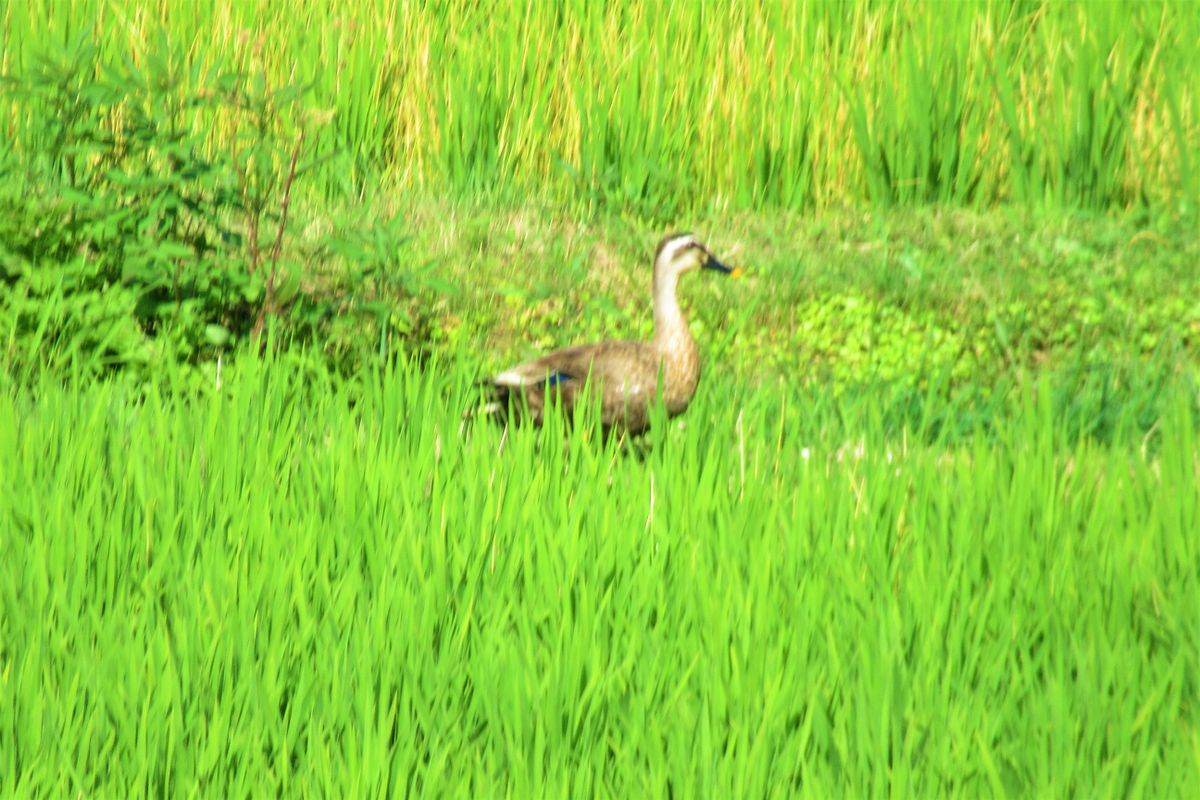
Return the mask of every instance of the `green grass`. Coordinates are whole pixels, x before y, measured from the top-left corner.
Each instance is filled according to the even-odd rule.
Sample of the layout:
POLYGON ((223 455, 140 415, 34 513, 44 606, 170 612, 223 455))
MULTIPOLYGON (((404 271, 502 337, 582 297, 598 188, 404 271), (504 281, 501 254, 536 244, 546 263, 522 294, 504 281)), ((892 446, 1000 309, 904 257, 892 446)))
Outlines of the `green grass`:
MULTIPOLYGON (((511 0, 409 4, 361 0, 309 3, 300 15, 293 0, 209 3, 178 10, 167 0, 32 0, 7 4, 0 16, 0 74, 22 75, 45 49, 81 38, 99 43, 107 59, 145 64, 163 41, 184 63, 263 69, 273 87, 292 80, 313 84, 312 104, 335 112, 313 145, 349 153, 359 187, 374 185, 381 173, 390 186, 460 195, 550 196, 586 209, 618 209, 657 219, 682 209, 768 207, 799 209, 861 203, 900 204, 935 202, 980 205, 1011 201, 1056 207, 1194 206, 1200 189, 1194 155, 1199 149, 1200 8, 1188 0, 1159 3, 1064 3, 999 0, 953 3, 769 3, 754 10, 739 3, 569 3, 541 9, 511 0)), ((0 121, 17 146, 36 148, 42 125, 29 126, 27 113, 12 108, 0 121)), ((321 173, 329 185, 349 175, 344 164, 330 164, 321 173)), ((210 123, 217 147, 227 132, 220 120, 210 123)))
POLYGON ((1156 4, 1007 2, 738 4, 377 3, 224 2, 183 7, 160 0, 30 0, 1 11, 0 116, 0 491, 0 793, 16 796, 202 795, 741 796, 1176 796, 1200 782, 1200 360, 1200 280, 1196 228, 1200 6, 1181 0, 1156 4), (747 269, 744 281, 685 280, 682 297, 703 351, 704 377, 692 409, 637 443, 601 442, 585 412, 574 434, 553 414, 545 431, 463 425, 480 374, 575 340, 649 334, 650 251, 666 230, 683 228, 747 269), (265 361, 229 332, 229 300, 172 322, 206 288, 256 272, 234 234, 214 251, 198 227, 271 228, 298 130, 308 130, 301 167, 316 162, 278 240, 291 289, 308 299, 269 321, 265 361), (38 57, 82 40, 99 49, 30 95, 38 57), (219 91, 209 69, 249 69, 258 133, 246 134, 247 95, 219 91), (233 194, 188 184, 216 151, 233 194), (247 210, 243 165, 264 179, 262 208, 247 210), (132 95, 113 91, 126 60, 148 78, 132 95), (301 108, 278 109, 287 81, 312 82, 301 108), (148 213, 173 203, 181 179, 192 216, 148 213), (139 275, 129 253, 157 258, 139 275), (133 124, 158 107, 160 127, 133 124))
POLYGON ((1198 411, 1194 383, 1150 392, 1148 416, 1122 406, 1107 437, 1079 435, 1080 398, 1112 393, 1104 384, 1026 383, 964 428, 936 424, 964 410, 934 390, 900 408, 872 389, 836 398, 823 388, 749 388, 711 373, 682 422, 658 427, 641 448, 567 437, 557 417, 544 432, 460 426, 477 357, 339 380, 296 353, 267 364, 246 360, 225 366, 220 390, 196 395, 172 389, 169 379, 136 390, 123 380, 76 386, 50 378, 0 390, 0 787, 19 796, 163 794, 372 794, 777 796, 949 795, 1172 796, 1200 779, 1200 628, 1198 411))
POLYGON ((1200 250, 1191 221, 1161 216, 1027 213, 1012 208, 984 213, 942 208, 825 212, 803 215, 774 212, 681 216, 662 226, 607 216, 583 220, 554 205, 511 208, 398 197, 393 208, 413 232, 401 263, 426 266, 455 291, 420 294, 409 324, 427 332, 433 346, 479 350, 492 370, 569 343, 604 338, 646 338, 651 332, 650 284, 653 247, 665 229, 692 229, 720 255, 744 267, 745 275, 735 282, 708 275, 688 276, 679 288, 695 334, 708 351, 711 367, 747 384, 830 385, 849 390, 863 382, 898 381, 919 389, 945 379, 966 391, 984 390, 1047 369, 1104 369, 1148 364, 1200 366, 1200 274, 1194 269, 1200 250))

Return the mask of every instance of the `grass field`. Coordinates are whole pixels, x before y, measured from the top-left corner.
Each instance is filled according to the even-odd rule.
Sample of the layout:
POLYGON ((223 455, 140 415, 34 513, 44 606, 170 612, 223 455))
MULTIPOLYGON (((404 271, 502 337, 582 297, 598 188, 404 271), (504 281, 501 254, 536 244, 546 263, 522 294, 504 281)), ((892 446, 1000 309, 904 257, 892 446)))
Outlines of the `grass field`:
POLYGON ((153 388, 140 400, 119 383, 72 387, 55 383, 0 393, 0 516, 7 528, 0 561, 0 784, 15 795, 248 793, 723 796, 936 795, 1175 796, 1200 776, 1198 710, 1200 503, 1195 394, 1160 393, 1152 433, 1127 416, 1107 443, 1069 433, 1070 400, 1101 385, 1013 393, 975 430, 935 433, 931 424, 949 405, 933 393, 907 424, 885 426, 877 393, 839 399, 801 391, 753 392, 715 378, 681 425, 660 427, 640 449, 568 437, 557 420, 544 432, 460 427, 474 373, 465 367, 366 375, 344 384, 292 355, 279 364, 245 363, 225 376, 222 391, 192 398, 153 388))
MULTIPOLYGON (((167 45, 179 70, 248 67, 263 71, 274 88, 291 81, 313 84, 312 103, 335 114, 315 131, 317 149, 344 148, 363 187, 383 176, 400 189, 525 197, 546 195, 587 208, 625 208, 664 219, 697 208, 836 206, 868 200, 879 203, 948 202, 987 206, 997 201, 1097 207, 1196 201, 1200 187, 1199 7, 1189 0, 1160 3, 908 2, 771 2, 756 10, 739 3, 448 2, 432 4, 348 0, 312 2, 298 15, 293 0, 264 0, 195 4, 180 12, 169 0, 34 0, 8 4, 0 16, 0 72, 23 73, 46 47, 82 39, 98 44, 102 58, 144 65, 167 45)), ((9 116, 14 140, 38 143, 19 116, 9 116)), ((349 175, 346 163, 325 169, 326 183, 349 175)))
POLYGON ((1177 797, 1200 784, 1200 186, 1200 4, 1190 2, 732 3, 311 2, 288 0, 29 0, 0 7, 0 795, 24 797, 102 796, 1177 797), (657 239, 690 228, 746 275, 737 282, 689 276, 680 289, 705 365, 692 407, 635 442, 602 440, 588 411, 538 430, 463 423, 482 376, 563 344, 650 335, 650 257, 657 239))

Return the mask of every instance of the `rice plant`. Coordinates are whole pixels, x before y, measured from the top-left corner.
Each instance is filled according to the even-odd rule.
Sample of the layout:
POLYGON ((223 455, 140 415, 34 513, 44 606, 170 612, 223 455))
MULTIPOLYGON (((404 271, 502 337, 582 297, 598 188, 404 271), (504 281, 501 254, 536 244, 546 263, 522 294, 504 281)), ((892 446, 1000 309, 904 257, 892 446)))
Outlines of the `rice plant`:
POLYGON ((1012 392, 989 418, 961 429, 933 424, 948 402, 931 391, 922 413, 890 417, 878 391, 835 401, 819 391, 747 389, 713 378, 679 425, 658 425, 639 447, 567 434, 570 421, 551 415, 544 430, 462 426, 475 372, 469 355, 424 371, 402 366, 344 382, 293 353, 274 362, 243 361, 227 369, 220 388, 196 396, 155 385, 38 383, 0 391, 0 767, 2 791, 23 796, 163 794, 386 794, 774 796, 950 795, 1159 796, 1176 794, 1200 778, 1198 711, 1200 470, 1195 387, 1159 393, 1150 423, 1123 412, 1108 439, 1081 434, 1051 382, 1012 392))
MULTIPOLYGON (((164 0, 27 0, 0 10, 0 207, 0 272, 0 793, 25 797, 164 795, 777 796, 1175 796, 1200 783, 1200 465, 1195 236, 1199 13, 1194 3, 838 3, 400 3, 375 0, 174 3, 164 0), (550 410, 541 428, 472 421, 479 379, 503 353, 566 343, 554 337, 644 334, 646 277, 633 270, 652 235, 684 219, 700 221, 758 262, 737 293, 691 297, 712 365, 682 418, 657 412, 642 439, 602 438, 594 409, 550 410), (188 318, 195 358, 155 358, 144 371, 106 369, 141 352, 134 313, 159 315, 136 286, 137 258, 176 216, 135 215, 155 202, 219 215, 202 193, 164 191, 150 168, 159 157, 190 181, 209 160, 315 176, 318 190, 296 200, 313 222, 288 232, 287 200, 253 206, 228 241, 274 229, 270 263, 307 265, 279 276, 315 298, 297 332, 274 328, 272 291, 247 329, 270 344, 242 349, 223 316, 188 318), (202 82, 167 85, 160 64, 179 76, 250 75, 264 108, 295 102, 305 144, 266 154, 267 114, 247 125, 202 82), (79 201, 74 159, 116 189, 98 204, 112 236, 46 237, 44 228, 79 201), (146 173, 144 194, 127 194, 128 175, 66 136, 74 124, 146 173), (1013 218, 1037 208, 1138 209, 1120 217, 1013 218), (167 104, 169 137, 137 133, 138 109, 167 104), (140 78, 135 102, 102 92, 114 68, 140 78), (961 208, 863 216, 862 206, 961 208), (36 100, 36 75, 67 75, 36 100)), ((205 289, 236 262, 204 245, 188 282, 205 289)), ((163 314, 184 308, 179 272, 163 314)))
MULTIPOLYGON (((531 4, 504 0, 415 4, 359 0, 307 3, 301 15, 290 0, 209 3, 180 9, 165 0, 33 0, 7 4, 0 18, 0 74, 20 75, 40 50, 84 36, 115 58, 141 62, 163 35, 186 61, 267 70, 275 86, 294 81, 313 84, 314 104, 335 114, 315 146, 350 153, 361 186, 382 171, 400 189, 456 194, 541 195, 662 219, 680 208, 836 206, 864 201, 990 204, 1002 201, 1103 208, 1196 201, 1197 179, 1193 155, 1200 147, 1196 75, 1200 73, 1200 7, 1186 0, 1149 4, 1024 2, 993 0, 952 3, 770 3, 755 8, 736 3, 531 4)), ((331 162, 322 171, 330 186, 344 181, 346 169, 331 162)), ((7 129, 20 143, 21 121, 8 113, 7 129)))

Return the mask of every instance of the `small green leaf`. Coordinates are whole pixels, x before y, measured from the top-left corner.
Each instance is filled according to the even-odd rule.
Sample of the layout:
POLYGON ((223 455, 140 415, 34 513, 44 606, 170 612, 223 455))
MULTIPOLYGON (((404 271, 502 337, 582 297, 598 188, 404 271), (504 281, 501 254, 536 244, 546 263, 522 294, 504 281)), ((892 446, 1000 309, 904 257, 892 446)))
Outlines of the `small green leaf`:
POLYGON ((227 343, 230 337, 230 333, 228 329, 221 325, 213 323, 205 325, 204 335, 209 344, 215 347, 222 347, 227 343))

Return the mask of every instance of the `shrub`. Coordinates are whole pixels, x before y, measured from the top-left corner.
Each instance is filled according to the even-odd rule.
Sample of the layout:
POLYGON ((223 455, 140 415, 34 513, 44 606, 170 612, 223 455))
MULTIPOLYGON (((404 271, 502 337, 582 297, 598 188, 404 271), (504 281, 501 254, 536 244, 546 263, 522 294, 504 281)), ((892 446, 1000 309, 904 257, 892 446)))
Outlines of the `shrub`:
POLYGON ((195 365, 239 344, 260 344, 267 325, 282 317, 284 336, 311 335, 333 318, 361 325, 389 319, 388 294, 374 286, 371 304, 346 302, 386 267, 401 243, 396 226, 382 225, 372 235, 387 238, 370 252, 352 246, 362 234, 334 229, 311 249, 318 258, 353 249, 357 261, 330 280, 317 281, 292 246, 294 186, 315 163, 305 148, 308 128, 328 120, 302 103, 307 89, 298 85, 271 86, 260 71, 198 71, 162 45, 139 65, 101 63, 96 49, 83 41, 36 59, 26 73, 5 81, 27 149, 5 153, 0 196, 0 317, 4 332, 3 359, 10 366, 45 364, 94 371, 153 364, 164 358, 195 365))

